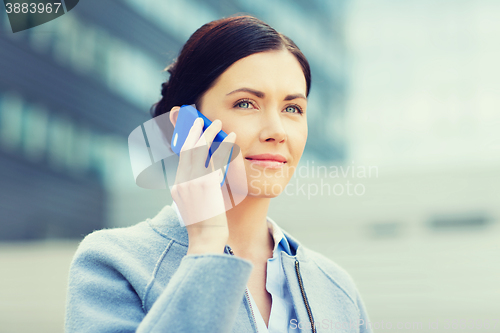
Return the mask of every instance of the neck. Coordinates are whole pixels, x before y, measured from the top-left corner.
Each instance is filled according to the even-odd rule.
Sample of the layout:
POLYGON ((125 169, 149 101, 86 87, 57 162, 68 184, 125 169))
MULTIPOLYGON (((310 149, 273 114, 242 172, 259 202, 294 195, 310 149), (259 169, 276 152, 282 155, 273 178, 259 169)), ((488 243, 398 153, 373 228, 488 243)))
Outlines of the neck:
POLYGON ((274 242, 273 238, 269 232, 266 218, 270 202, 270 198, 260 198, 247 196, 242 202, 226 212, 228 222, 229 236, 227 243, 236 255, 251 260, 257 260, 272 257, 272 250, 274 246, 274 242))

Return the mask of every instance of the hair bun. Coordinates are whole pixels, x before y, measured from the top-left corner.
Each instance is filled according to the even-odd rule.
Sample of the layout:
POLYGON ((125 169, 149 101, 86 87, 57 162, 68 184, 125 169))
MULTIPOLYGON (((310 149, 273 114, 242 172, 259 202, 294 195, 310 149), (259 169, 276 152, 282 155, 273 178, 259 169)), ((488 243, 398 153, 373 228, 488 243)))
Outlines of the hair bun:
POLYGON ((168 90, 169 86, 169 82, 167 81, 161 84, 162 87, 161 94, 164 98, 165 96, 166 98, 168 90))

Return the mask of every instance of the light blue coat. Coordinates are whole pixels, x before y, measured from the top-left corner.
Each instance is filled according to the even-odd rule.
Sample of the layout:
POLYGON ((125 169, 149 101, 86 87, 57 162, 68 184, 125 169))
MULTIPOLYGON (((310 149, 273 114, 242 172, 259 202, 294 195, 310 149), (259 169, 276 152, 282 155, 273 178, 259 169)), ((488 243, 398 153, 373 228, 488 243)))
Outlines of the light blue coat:
MULTIPOLYGON (((253 266, 250 261, 227 254, 186 255, 188 244, 188 235, 185 227, 181 227, 176 212, 168 204, 153 218, 126 228, 104 229, 91 233, 81 242, 71 264, 68 289, 65 323, 66 332, 232 332, 237 333, 258 332, 244 292, 253 266)), ((311 332, 311 317, 317 332, 372 332, 364 305, 353 281, 347 272, 326 257, 305 247, 283 229, 292 250, 292 256, 281 252, 283 266, 298 320, 289 324, 299 332, 311 332)))

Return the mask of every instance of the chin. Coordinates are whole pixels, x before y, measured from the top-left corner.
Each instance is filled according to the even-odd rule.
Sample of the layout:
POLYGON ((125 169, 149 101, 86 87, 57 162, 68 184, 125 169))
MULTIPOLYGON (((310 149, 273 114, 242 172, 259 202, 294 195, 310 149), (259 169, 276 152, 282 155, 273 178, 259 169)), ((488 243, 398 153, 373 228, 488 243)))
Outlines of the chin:
POLYGON ((248 184, 248 194, 255 197, 269 198, 273 198, 279 196, 284 190, 288 182, 283 182, 276 179, 270 178, 258 179, 260 178, 252 178, 254 179, 249 179, 248 184))

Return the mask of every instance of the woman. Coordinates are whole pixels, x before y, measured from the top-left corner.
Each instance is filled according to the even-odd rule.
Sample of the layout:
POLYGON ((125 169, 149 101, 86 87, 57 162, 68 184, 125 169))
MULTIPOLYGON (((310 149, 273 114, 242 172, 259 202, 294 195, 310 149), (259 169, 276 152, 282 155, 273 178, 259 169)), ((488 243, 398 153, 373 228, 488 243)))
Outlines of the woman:
POLYGON ((192 104, 213 122, 203 133, 201 122, 194 123, 181 150, 177 176, 171 191, 174 202, 155 217, 131 227, 97 231, 87 236, 80 245, 71 264, 65 329, 70 332, 272 332, 324 331, 371 332, 365 308, 353 281, 345 271, 327 258, 305 247, 267 216, 270 200, 282 191, 293 174, 303 152, 307 138, 307 102, 311 81, 309 65, 303 54, 291 40, 258 19, 248 16, 238 16, 211 22, 198 29, 185 44, 177 60, 169 67, 170 79, 163 84, 162 99, 153 107, 153 118, 169 112, 170 120, 175 127, 180 105, 192 104), (230 163, 227 180, 233 194, 244 193, 243 199, 231 203, 221 184, 221 172, 212 172, 200 178, 207 155, 207 149, 220 129, 229 134, 212 158, 226 159, 230 147, 239 147, 239 158, 230 163), (233 182, 238 176, 245 175, 245 182, 233 182), (217 212, 199 218, 208 209, 217 212))

